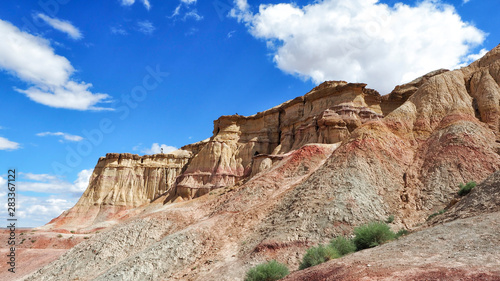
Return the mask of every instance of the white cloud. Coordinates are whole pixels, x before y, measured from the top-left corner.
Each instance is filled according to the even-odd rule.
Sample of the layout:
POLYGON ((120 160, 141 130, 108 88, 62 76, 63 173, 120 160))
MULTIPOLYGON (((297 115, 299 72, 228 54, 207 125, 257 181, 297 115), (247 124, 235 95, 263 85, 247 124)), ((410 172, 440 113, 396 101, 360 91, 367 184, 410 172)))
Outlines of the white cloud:
POLYGON ((235 0, 235 7, 229 14, 245 24, 254 38, 265 39, 274 55, 274 61, 281 70, 319 83, 325 80, 345 80, 351 82, 366 82, 370 88, 375 88, 383 94, 390 92, 395 85, 409 81, 430 71, 441 68, 456 68, 469 56, 473 49, 484 41, 486 34, 460 18, 453 6, 444 4, 435 0, 418 1, 414 7, 400 3, 390 7, 375 0, 353 0, 349 1, 333 0, 318 1, 303 7, 288 3, 260 5, 258 13, 252 13, 246 0, 235 0))
POLYGON ((203 19, 203 16, 200 16, 197 11, 196 9, 195 9, 188 12, 184 15, 183 20, 186 20, 191 18, 197 21, 199 21, 203 19))
POLYGON ((126 35, 129 33, 120 25, 116 27, 112 27, 110 28, 111 32, 111 33, 116 34, 122 35, 126 35))
POLYGON ((84 192, 87 188, 88 187, 90 178, 93 172, 93 169, 87 169, 79 172, 77 178, 74 182, 73 185, 74 189, 80 192, 84 192))
MULTIPOLYGON (((82 192, 86 189, 93 171, 92 169, 79 171, 76 181, 72 183, 65 181, 54 175, 46 174, 18 173, 19 178, 16 182, 16 216, 18 219, 18 225, 22 227, 34 227, 43 225, 47 223, 52 219, 58 216, 64 211, 75 205, 82 192), (58 193, 49 195, 47 197, 37 196, 26 196, 24 192, 31 191, 43 193, 58 193)), ((7 194, 0 191, 0 217, 7 217, 7 194)), ((0 175, 0 185, 3 186, 8 182, 0 175)))
POLYGON ((0 138, 0 150, 15 150, 19 148, 20 148, 20 144, 9 140, 5 138, 1 137, 0 138))
POLYGON ((34 101, 51 107, 81 110, 102 110, 107 108, 98 107, 97 104, 108 101, 109 95, 98 93, 94 94, 87 90, 92 86, 92 84, 83 82, 78 82, 71 80, 70 76, 74 73, 74 69, 69 61, 64 57, 55 54, 49 43, 46 39, 23 32, 9 22, 0 20, 0 33, 3 39, 0 42, 0 68, 18 77, 22 80, 34 85, 25 90, 17 89, 15 90, 24 94, 34 101))
POLYGON ((172 146, 170 146, 163 144, 159 145, 158 143, 153 143, 151 147, 152 148, 148 148, 141 150, 141 152, 148 155, 161 153, 161 149, 163 149, 163 153, 168 153, 177 150, 177 148, 172 146))
POLYGON ((73 39, 78 40, 82 38, 83 38, 83 36, 80 31, 79 29, 74 26, 68 21, 61 20, 56 18, 52 18, 44 14, 40 13, 36 16, 41 19, 49 25, 55 29, 62 32, 67 34, 68 35, 73 39))
POLYGON ((173 14, 167 18, 174 18, 181 15, 181 10, 187 10, 181 18, 184 22, 185 21, 189 19, 193 19, 197 21, 203 20, 203 16, 199 15, 197 9, 192 9, 191 5, 196 5, 197 1, 195 0, 181 0, 172 13, 173 14))
POLYGON ((153 33, 156 28, 154 27, 153 23, 147 20, 143 21, 141 21, 137 22, 138 30, 143 33, 149 35, 153 33))
POLYGON ((465 4, 469 2, 471 0, 463 0, 463 4, 465 4))
POLYGON ((30 191, 44 193, 79 193, 83 192, 87 188, 89 181, 91 174, 92 176, 93 169, 87 169, 79 172, 76 180, 72 183, 62 179, 58 176, 47 174, 43 174, 21 173, 21 180, 17 182, 17 186, 19 187, 18 191, 30 191))
MULTIPOLYGON (((121 0, 121 5, 124 6, 130 6, 134 4, 135 2, 135 0, 121 0)), ((147 10, 150 10, 151 6, 149 0, 141 0, 141 1, 147 10)))
POLYGON ((47 174, 42 174, 24 173, 19 173, 19 175, 22 175, 24 179, 31 180, 45 182, 54 181, 58 179, 56 176, 47 174))
POLYGON ((35 135, 40 137, 47 136, 59 136, 63 139, 67 141, 71 141, 76 142, 83 140, 83 137, 76 135, 72 135, 67 133, 59 132, 42 132, 35 135))
MULTIPOLYGON (((16 218, 18 219, 17 224, 20 227, 34 227, 41 226, 47 223, 52 219, 60 215, 64 211, 75 205, 78 199, 73 197, 68 197, 64 195, 60 197, 51 196, 47 198, 30 196, 26 196, 23 194, 18 193, 16 197, 16 218)), ((0 212, 0 217, 7 217, 7 204, 3 203, 0 212)), ((5 193, 0 193, 0 198, 1 202, 7 202, 5 193)))
POLYGON ((180 10, 182 6, 180 3, 174 10, 172 14, 169 18, 172 18, 178 16, 180 14, 180 10))

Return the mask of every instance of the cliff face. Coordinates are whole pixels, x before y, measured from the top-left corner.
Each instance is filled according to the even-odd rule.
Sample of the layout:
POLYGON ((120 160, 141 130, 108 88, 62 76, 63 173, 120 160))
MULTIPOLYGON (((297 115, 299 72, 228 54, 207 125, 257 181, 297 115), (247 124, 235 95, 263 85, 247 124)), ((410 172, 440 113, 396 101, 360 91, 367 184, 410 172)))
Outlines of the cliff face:
POLYGON ((353 84, 340 81, 328 81, 315 88, 304 96, 291 100, 271 109, 248 117, 237 115, 223 116, 214 122, 214 135, 207 143, 194 157, 184 173, 180 177, 177 186, 177 195, 189 199, 208 193, 211 189, 227 186, 231 186, 268 166, 254 165, 255 156, 260 155, 259 163, 263 161, 263 155, 280 155, 297 149, 308 143, 321 143, 330 144, 340 142, 348 137, 353 130, 366 122, 376 120, 383 117, 380 106, 380 96, 376 91, 365 88, 366 84, 353 84), (252 170, 253 166, 259 170, 252 170))
POLYGON ((87 189, 74 207, 49 223, 50 227, 81 228, 92 226, 99 227, 108 227, 108 222, 132 215, 127 211, 140 206, 144 206, 165 193, 172 193, 177 177, 182 173, 183 169, 192 157, 192 152, 185 150, 179 150, 172 153, 140 156, 126 153, 121 154, 115 153, 108 153, 105 157, 101 157, 95 167, 87 189))

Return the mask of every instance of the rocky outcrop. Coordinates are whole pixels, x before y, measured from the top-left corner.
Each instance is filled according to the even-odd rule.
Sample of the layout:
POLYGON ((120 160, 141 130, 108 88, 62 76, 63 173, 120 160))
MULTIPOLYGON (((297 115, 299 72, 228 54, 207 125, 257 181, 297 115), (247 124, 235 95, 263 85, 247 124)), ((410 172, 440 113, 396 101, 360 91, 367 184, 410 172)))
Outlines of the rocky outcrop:
POLYGON ((354 84, 341 81, 328 81, 315 88, 304 96, 291 100, 269 110, 247 117, 238 115, 222 116, 214 122, 214 134, 194 157, 184 173, 180 176, 176 187, 178 196, 190 199, 208 193, 211 189, 232 185, 263 169, 260 164, 263 160, 259 158, 258 171, 252 171, 254 156, 259 154, 280 155, 299 148, 308 143, 323 143, 328 144, 340 142, 348 137, 352 131, 365 122, 376 120, 383 117, 380 107, 380 96, 376 91, 365 88, 366 84, 354 84))
POLYGON ((49 223, 45 228, 67 228, 76 229, 91 227, 108 227, 110 222, 133 214, 128 212, 135 208, 149 203, 165 193, 175 193, 174 186, 177 178, 191 158, 192 152, 185 150, 178 150, 171 153, 140 156, 126 153, 109 153, 104 157, 100 158, 93 172, 87 189, 74 207, 49 223))

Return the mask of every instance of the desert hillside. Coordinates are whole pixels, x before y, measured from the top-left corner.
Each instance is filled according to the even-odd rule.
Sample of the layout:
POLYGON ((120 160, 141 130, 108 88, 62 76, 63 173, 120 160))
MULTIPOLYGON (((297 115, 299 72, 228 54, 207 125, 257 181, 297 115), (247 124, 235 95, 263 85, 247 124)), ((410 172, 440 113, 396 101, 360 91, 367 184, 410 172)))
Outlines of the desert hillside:
POLYGON ((460 276, 468 280, 500 280, 500 253, 498 235, 500 224, 498 195, 500 159, 500 44, 479 60, 466 67, 454 71, 438 70, 396 88, 384 97, 364 84, 339 81, 326 81, 304 95, 252 116, 222 116, 214 122, 213 136, 203 141, 188 145, 172 153, 141 156, 129 154, 110 153, 99 159, 87 189, 75 206, 38 230, 45 233, 69 232, 90 237, 67 251, 56 260, 21 279, 29 280, 242 280, 250 267, 273 258, 295 271, 307 248, 340 235, 351 235, 354 227, 393 216, 392 230, 409 229, 411 234, 396 241, 292 274, 286 280, 359 280, 363 278, 400 280, 412 275, 417 280, 431 279, 452 280, 460 276), (457 198, 458 185, 469 181, 484 182, 464 198, 457 198), (448 211, 427 222, 428 216, 443 209, 448 211))

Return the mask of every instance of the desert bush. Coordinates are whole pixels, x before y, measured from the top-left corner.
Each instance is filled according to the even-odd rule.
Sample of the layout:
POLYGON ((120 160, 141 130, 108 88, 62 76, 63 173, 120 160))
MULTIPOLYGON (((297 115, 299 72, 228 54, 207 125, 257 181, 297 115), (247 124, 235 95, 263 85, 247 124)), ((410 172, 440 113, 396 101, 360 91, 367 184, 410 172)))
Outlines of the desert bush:
POLYGON ((325 246, 321 245, 316 246, 318 247, 313 247, 308 249, 302 260, 302 262, 299 267, 300 270, 313 266, 323 263, 329 260, 337 258, 341 256, 336 249, 329 245, 325 246))
POLYGON ((281 279, 288 275, 289 271, 286 265, 281 264, 274 260, 266 263, 260 264, 250 269, 246 274, 245 281, 272 281, 281 279))
POLYGON ((390 215, 386 220, 385 222, 388 224, 389 224, 393 222, 395 218, 394 215, 390 215))
POLYGON ((64 236, 62 234, 58 234, 57 236, 58 238, 62 238, 64 236))
POLYGON ((444 209, 441 210, 432 214, 428 216, 427 220, 429 220, 436 216, 437 216, 444 213, 445 212, 447 211, 444 209))
POLYGON ((472 181, 464 185, 465 184, 460 184, 459 186, 460 188, 458 192, 459 197, 460 196, 464 196, 468 194, 476 185, 476 182, 472 181))
POLYGON ((340 256, 344 256, 345 255, 356 251, 356 247, 352 240, 348 239, 343 236, 340 236, 336 238, 331 240, 330 245, 332 247, 337 250, 337 251, 340 256))
POLYGON ((400 230, 396 233, 395 238, 400 238, 398 237, 404 236, 410 233, 409 232, 409 231, 405 229, 402 229, 400 230))
POLYGON ((355 236, 353 241, 356 246, 357 250, 360 250, 368 248, 377 246, 383 243, 395 239, 395 232, 391 231, 388 225, 382 222, 373 222, 368 224, 360 226, 354 229, 355 236))

